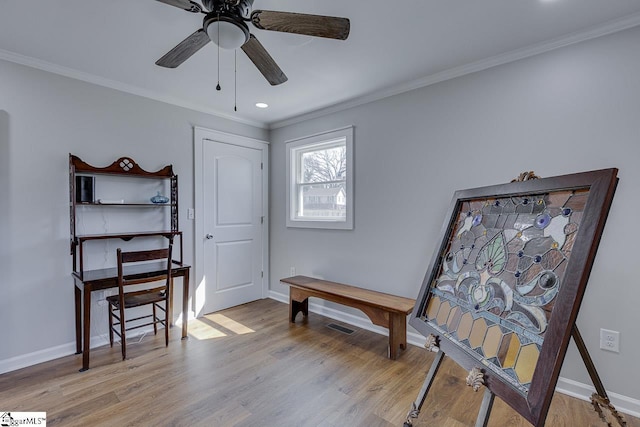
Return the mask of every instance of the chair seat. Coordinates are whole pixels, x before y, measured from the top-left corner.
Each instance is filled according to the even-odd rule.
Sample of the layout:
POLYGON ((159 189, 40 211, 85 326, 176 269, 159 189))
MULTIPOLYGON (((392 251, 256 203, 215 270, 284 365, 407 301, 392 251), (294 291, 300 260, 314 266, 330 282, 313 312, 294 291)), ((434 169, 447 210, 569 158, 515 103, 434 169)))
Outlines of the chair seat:
MULTIPOLYGON (((136 307, 148 304, 160 302, 165 301, 165 294, 162 292, 150 292, 146 293, 133 293, 129 294, 125 293, 124 298, 124 304, 125 308, 129 308, 136 307)), ((109 303, 116 307, 119 307, 119 295, 113 295, 106 298, 109 303)))

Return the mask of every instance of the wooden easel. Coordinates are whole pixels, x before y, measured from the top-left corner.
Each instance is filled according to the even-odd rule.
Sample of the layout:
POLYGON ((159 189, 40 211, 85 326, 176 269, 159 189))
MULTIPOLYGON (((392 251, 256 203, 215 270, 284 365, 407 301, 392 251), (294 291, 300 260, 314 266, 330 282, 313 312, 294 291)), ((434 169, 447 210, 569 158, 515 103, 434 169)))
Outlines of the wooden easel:
MULTIPOLYGON (((596 390, 596 393, 592 394, 591 399, 592 404, 602 420, 607 423, 608 426, 613 427, 612 423, 607 416, 607 412, 614 418, 621 427, 626 427, 627 423, 622 416, 611 403, 609 399, 606 391, 579 331, 575 323, 572 328, 572 336, 596 390)), ((414 402, 405 422, 403 427, 412 427, 414 419, 418 418, 422 407, 444 357, 445 353, 435 345, 436 341, 435 337, 431 336, 427 340, 425 347, 432 351, 437 351, 436 355, 417 398, 414 402)), ((484 395, 476 421, 475 427, 486 427, 488 422, 495 396, 488 388, 485 388, 484 395)), ((467 384, 472 386, 467 379, 467 384)))
MULTIPOLYGON (((608 426, 613 427, 613 419, 622 427, 627 426, 626 422, 611 403, 580 333, 574 322, 571 331, 571 335, 578 349, 587 370, 596 390, 591 397, 591 402, 599 416, 608 426)), ((432 334, 427 337, 425 347, 429 350, 437 353, 422 387, 407 416, 404 427, 409 427, 413 425, 412 421, 417 418, 445 354, 440 348, 439 338, 432 334)), ((483 427, 487 426, 495 395, 489 388, 485 388, 484 395, 476 421, 475 427, 483 427)), ((484 382, 484 375, 479 368, 474 368, 467 378, 467 385, 471 385, 476 392, 484 382)), ((521 182, 540 179, 533 171, 525 171, 510 182, 521 182)), ((547 414, 542 421, 544 423, 547 414)))

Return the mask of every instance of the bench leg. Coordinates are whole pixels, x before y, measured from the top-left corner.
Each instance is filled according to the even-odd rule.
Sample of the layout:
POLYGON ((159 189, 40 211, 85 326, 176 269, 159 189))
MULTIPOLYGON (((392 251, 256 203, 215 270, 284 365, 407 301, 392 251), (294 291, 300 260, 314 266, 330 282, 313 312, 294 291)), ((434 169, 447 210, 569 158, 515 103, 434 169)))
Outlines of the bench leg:
POLYGON ((406 339, 406 315, 398 313, 389 313, 389 342, 388 357, 394 361, 398 355, 398 347, 405 351, 407 346, 406 339))
POLYGON ((295 322, 295 318, 298 312, 302 312, 304 317, 308 317, 308 298, 304 299, 302 302, 296 301, 290 298, 290 322, 293 323, 295 322))

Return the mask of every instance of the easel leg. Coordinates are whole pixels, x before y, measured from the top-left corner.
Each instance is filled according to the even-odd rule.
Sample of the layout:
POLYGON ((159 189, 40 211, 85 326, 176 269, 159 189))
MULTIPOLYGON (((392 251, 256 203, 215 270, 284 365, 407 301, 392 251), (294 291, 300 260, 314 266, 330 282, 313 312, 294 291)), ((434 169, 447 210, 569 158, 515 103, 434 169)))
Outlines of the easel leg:
POLYGON ((444 357, 444 352, 440 349, 437 353, 417 398, 412 405, 412 409, 408 412, 407 418, 403 426, 406 427, 410 427, 413 425, 412 420, 418 418, 422 405, 423 405, 429 390, 433 382, 436 373, 444 357))
POLYGON ((574 323, 572 330, 572 336, 582 358, 591 379, 597 392, 591 396, 591 401, 596 411, 602 420, 606 422, 610 426, 612 426, 611 422, 607 420, 605 413, 603 411, 603 407, 615 418, 620 426, 625 427, 627 424, 622 416, 610 402, 603 384, 598 374, 594 364, 589 354, 585 344, 576 325, 574 323))
POLYGON ((475 427, 487 427, 490 414, 495 397, 495 395, 486 387, 481 405, 476 422, 475 427))

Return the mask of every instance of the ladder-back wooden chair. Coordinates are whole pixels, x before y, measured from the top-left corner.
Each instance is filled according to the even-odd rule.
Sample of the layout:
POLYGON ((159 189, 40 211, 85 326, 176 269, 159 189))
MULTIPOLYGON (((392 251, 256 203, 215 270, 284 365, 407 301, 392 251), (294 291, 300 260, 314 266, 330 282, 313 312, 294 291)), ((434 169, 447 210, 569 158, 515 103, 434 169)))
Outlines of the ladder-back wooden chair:
POLYGON ((172 281, 171 276, 172 259, 171 259, 173 240, 171 237, 167 248, 150 250, 124 252, 118 247, 117 252, 118 288, 118 294, 106 297, 109 307, 109 331, 110 345, 113 346, 114 338, 114 333, 120 337, 123 361, 126 357, 126 332, 135 329, 153 325, 154 334, 157 334, 157 324, 163 324, 165 331, 165 345, 168 346, 170 321, 169 314, 172 281), (152 313, 132 318, 126 318, 125 314, 128 309, 149 305, 152 307, 152 313), (139 268, 141 272, 145 270, 142 264, 151 261, 156 261, 155 266, 160 268, 150 268, 158 273, 152 274, 137 273, 131 274, 139 268), (139 284, 155 282, 151 287, 126 292, 126 287, 139 284), (132 327, 127 325, 135 322, 132 327), (145 319, 151 320, 139 323, 145 319), (128 273, 130 278, 125 278, 128 273))

